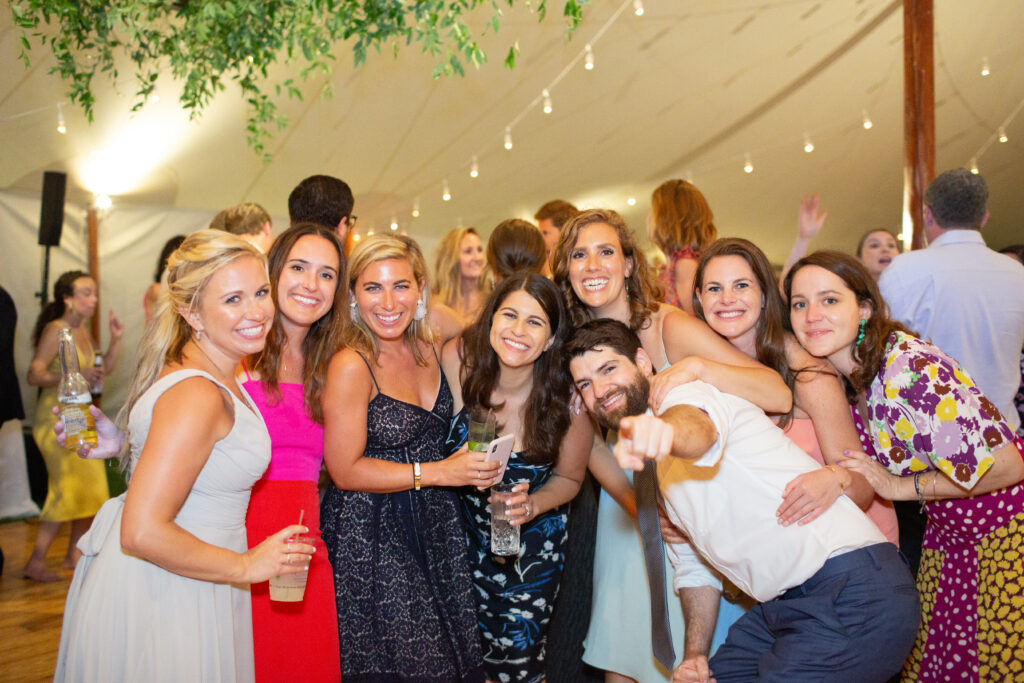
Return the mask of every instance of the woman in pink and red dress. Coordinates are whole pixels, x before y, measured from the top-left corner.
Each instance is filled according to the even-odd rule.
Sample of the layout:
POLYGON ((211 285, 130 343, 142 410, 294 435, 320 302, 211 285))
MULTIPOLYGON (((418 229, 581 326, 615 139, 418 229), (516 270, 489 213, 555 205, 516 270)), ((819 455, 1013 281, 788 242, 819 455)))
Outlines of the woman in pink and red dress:
POLYGON ((712 212, 704 196, 693 184, 683 180, 674 179, 665 182, 652 193, 650 212, 647 219, 648 236, 666 255, 669 262, 661 267, 659 276, 661 285, 665 292, 664 302, 693 314, 694 310, 691 296, 697 264, 702 252, 717 238, 712 212))
POLYGON ((303 522, 315 537, 316 550, 310 563, 304 598, 301 602, 271 602, 267 581, 251 585, 256 682, 295 681, 335 682, 341 679, 333 574, 320 533, 318 482, 323 460, 323 416, 320 398, 329 360, 340 345, 341 312, 347 301, 343 250, 333 231, 313 224, 299 222, 277 237, 268 254, 270 280, 277 310, 263 352, 243 364, 243 384, 266 423, 271 442, 271 460, 268 469, 253 488, 245 526, 251 547, 284 525, 303 522))
POLYGON ((793 332, 809 353, 829 360, 846 380, 848 398, 865 419, 875 454, 851 452, 843 465, 864 475, 879 495, 890 500, 919 500, 928 516, 917 583, 923 607, 918 639, 903 670, 904 681, 967 680, 1020 680, 1024 648, 1019 629, 1023 617, 1020 599, 1024 585, 1018 551, 1024 544, 1024 469, 1019 438, 956 361, 888 318, 888 309, 870 272, 851 256, 822 250, 797 261, 784 281, 793 332))

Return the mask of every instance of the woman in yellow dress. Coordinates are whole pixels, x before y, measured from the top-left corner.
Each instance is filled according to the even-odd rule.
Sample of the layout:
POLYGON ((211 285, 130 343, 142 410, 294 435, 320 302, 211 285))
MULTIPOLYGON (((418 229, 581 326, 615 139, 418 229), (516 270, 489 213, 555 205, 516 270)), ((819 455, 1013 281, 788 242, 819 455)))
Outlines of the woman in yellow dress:
POLYGON ((27 374, 28 384, 42 388, 36 404, 33 435, 45 461, 48 473, 48 490, 31 556, 23 572, 25 578, 40 581, 57 581, 60 577, 46 567, 46 555, 63 522, 71 521, 72 525, 64 566, 72 570, 80 554, 76 547, 78 540, 89 527, 93 516, 109 495, 104 464, 102 460, 85 460, 58 444, 53 428, 56 418, 52 410, 57 404, 57 390, 61 376, 58 358, 58 334, 62 328, 70 329, 76 346, 81 372, 93 387, 116 367, 124 326, 111 310, 109 318, 110 342, 101 367, 93 367, 95 354, 90 336, 83 322, 94 314, 98 300, 97 282, 83 271, 70 271, 60 276, 54 286, 53 299, 41 312, 33 332, 35 352, 27 374))

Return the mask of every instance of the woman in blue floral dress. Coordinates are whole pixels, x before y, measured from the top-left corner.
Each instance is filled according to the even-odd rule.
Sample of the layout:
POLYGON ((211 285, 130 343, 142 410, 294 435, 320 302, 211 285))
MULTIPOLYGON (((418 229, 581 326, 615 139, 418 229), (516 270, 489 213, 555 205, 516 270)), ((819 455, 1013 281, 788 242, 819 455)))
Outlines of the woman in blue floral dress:
POLYGON ((918 500, 928 517, 917 581, 923 604, 919 636, 903 671, 903 680, 1023 681, 1024 644, 1019 626, 1024 618, 1024 577, 1019 552, 1024 543, 1024 465, 1021 459, 1022 444, 991 401, 985 397, 955 360, 888 318, 888 310, 871 275, 853 258, 838 252, 818 252, 798 261, 784 281, 793 330, 801 344, 813 355, 827 358, 846 379, 849 399, 865 420, 874 453, 851 453, 841 464, 864 475, 879 495, 890 500, 918 500))
POLYGON ((505 558, 491 554, 487 487, 463 487, 460 497, 469 545, 469 554, 486 675, 489 681, 540 681, 544 679, 546 634, 563 567, 567 504, 577 493, 585 471, 594 433, 586 415, 572 416, 568 408, 571 384, 560 351, 570 327, 562 294, 546 277, 522 272, 505 279, 492 294, 477 322, 444 348, 441 361, 455 398, 453 425, 447 452, 454 452, 467 441, 469 414, 492 411, 498 423, 498 435, 513 434, 516 442, 503 481, 517 484, 508 504, 511 524, 521 526, 519 554, 505 558))

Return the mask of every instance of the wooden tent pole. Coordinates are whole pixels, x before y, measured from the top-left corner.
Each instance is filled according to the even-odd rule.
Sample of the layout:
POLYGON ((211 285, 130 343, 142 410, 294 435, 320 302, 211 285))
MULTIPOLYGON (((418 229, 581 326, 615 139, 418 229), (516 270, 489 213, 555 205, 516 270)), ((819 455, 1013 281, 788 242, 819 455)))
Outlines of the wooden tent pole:
POLYGON ((923 195, 928 184, 934 178, 935 150, 933 16, 933 0, 903 0, 904 32, 904 73, 905 77, 904 96, 905 159, 904 168, 904 216, 903 225, 904 245, 916 249, 924 247, 923 195))
POLYGON ((103 317, 101 303, 99 299, 100 293, 100 268, 98 250, 98 232, 99 226, 97 209, 93 206, 89 206, 87 213, 88 245, 88 271, 93 279, 97 284, 97 303, 95 312, 90 321, 91 329, 91 334, 97 349, 101 349, 100 322, 103 317))

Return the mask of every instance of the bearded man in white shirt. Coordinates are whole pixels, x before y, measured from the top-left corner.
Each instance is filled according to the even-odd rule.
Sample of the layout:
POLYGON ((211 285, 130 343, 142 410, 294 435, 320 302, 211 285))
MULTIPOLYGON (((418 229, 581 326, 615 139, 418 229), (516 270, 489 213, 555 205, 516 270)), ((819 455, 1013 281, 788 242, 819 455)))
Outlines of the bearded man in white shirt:
MULTIPOLYGON (((801 681, 805 680, 884 681, 899 671, 916 638, 921 606, 912 576, 899 552, 853 502, 843 495, 819 518, 803 525, 782 526, 775 515, 787 483, 797 475, 820 467, 752 404, 697 380, 672 389, 660 405, 645 414, 653 368, 636 335, 621 323, 607 319, 588 322, 575 331, 566 348, 571 373, 590 413, 606 427, 620 429, 614 452, 621 466, 640 471, 648 460, 656 461, 660 501, 670 521, 685 532, 691 543, 669 546, 677 591, 706 591, 709 585, 720 588, 720 582, 703 567, 701 559, 760 602, 731 627, 726 641, 708 663, 704 653, 688 651, 674 673, 674 681, 801 681)), ((686 631, 711 632, 719 599, 714 593, 707 601, 684 601, 686 631)))

